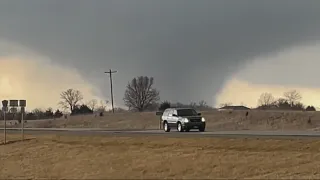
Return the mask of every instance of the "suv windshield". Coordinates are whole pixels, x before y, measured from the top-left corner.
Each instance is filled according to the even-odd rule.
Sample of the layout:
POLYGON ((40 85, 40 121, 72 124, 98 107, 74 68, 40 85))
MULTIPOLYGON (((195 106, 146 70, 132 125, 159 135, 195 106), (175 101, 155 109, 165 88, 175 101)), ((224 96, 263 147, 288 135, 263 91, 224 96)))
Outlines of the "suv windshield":
POLYGON ((177 115, 180 116, 193 116, 197 115, 197 112, 193 109, 179 109, 181 110, 177 110, 177 115))

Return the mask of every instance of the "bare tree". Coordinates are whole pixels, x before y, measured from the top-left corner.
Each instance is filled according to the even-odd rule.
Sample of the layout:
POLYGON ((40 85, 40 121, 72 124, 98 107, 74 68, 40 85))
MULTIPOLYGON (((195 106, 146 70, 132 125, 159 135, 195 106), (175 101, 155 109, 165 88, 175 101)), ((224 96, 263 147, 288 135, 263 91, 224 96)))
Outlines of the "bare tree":
POLYGON ((100 100, 100 105, 98 109, 98 111, 103 112, 107 111, 106 110, 107 104, 110 102, 108 100, 102 101, 104 100, 100 100))
POLYGON ((59 103, 60 106, 65 109, 69 109, 72 113, 74 109, 83 98, 83 97, 82 93, 79 90, 69 89, 65 91, 63 91, 60 95, 61 101, 59 103))
POLYGON ((301 94, 296 90, 290 90, 292 91, 285 92, 284 95, 285 98, 288 102, 289 104, 290 102, 291 106, 300 101, 302 98, 301 94))
POLYGON ((39 108, 35 108, 37 109, 32 110, 32 112, 36 117, 36 119, 40 119, 42 114, 43 114, 43 110, 39 108))
POLYGON ((192 108, 196 108, 197 107, 197 103, 195 102, 190 102, 189 107, 192 108))
POLYGON ((260 96, 259 100, 258 98, 258 105, 264 107, 269 107, 273 105, 274 105, 275 101, 275 100, 274 96, 270 93, 262 93, 260 96))
POLYGON ((151 86, 155 85, 154 84, 154 80, 153 77, 145 77, 142 76, 132 79, 132 81, 128 83, 127 88, 125 92, 123 100, 124 100, 126 106, 130 109, 135 109, 141 112, 147 108, 154 103, 155 103, 160 100, 159 96, 159 92, 151 86))
POLYGON ((99 102, 95 99, 93 99, 91 100, 87 103, 87 105, 92 111, 95 111, 96 107, 98 103, 99 102))
POLYGON ((206 101, 202 100, 198 103, 199 105, 199 107, 203 108, 208 106, 206 101))

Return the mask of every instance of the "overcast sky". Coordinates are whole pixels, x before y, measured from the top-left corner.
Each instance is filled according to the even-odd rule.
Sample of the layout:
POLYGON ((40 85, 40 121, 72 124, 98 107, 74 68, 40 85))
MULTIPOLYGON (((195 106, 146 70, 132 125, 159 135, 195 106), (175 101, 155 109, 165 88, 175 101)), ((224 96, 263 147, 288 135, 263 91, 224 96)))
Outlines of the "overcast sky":
MULTIPOLYGON (((168 100, 185 102, 205 100, 212 105, 217 104, 217 97, 234 78, 247 82, 272 86, 284 85, 289 87, 320 88, 320 82, 302 79, 296 81, 290 76, 284 76, 285 72, 275 63, 286 64, 285 68, 292 69, 301 67, 301 63, 308 54, 295 61, 300 63, 290 64, 290 57, 284 62, 278 55, 294 49, 295 53, 301 55, 306 47, 316 47, 320 36, 320 0, 268 0, 264 1, 248 0, 229 1, 225 0, 0 0, 0 73, 2 78, 0 86, 6 90, 5 98, 28 97, 34 106, 42 106, 46 97, 51 107, 56 103, 54 98, 58 98, 61 90, 70 87, 76 87, 84 91, 87 99, 95 97, 106 99, 110 97, 109 78, 102 73, 110 68, 119 71, 114 76, 114 84, 116 104, 121 105, 126 83, 137 75, 153 76, 155 80, 155 87, 160 90, 161 100, 168 100), (270 71, 277 67, 276 77, 270 78, 270 71), (20 72, 5 71, 6 67, 15 68, 20 72), (26 90, 19 94, 16 86, 26 90), (262 65, 270 70, 261 72, 262 65)), ((309 63, 318 63, 320 56, 316 55, 317 59, 308 60, 309 63)), ((309 69, 300 69, 302 75, 309 73, 309 69)), ((226 100, 220 98, 220 102, 226 100)))

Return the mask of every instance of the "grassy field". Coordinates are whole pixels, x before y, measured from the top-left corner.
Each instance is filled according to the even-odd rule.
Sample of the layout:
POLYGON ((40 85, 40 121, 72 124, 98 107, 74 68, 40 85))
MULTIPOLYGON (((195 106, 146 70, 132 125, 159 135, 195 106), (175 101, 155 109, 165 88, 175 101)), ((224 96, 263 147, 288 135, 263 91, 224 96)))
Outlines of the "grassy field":
MULTIPOLYGON (((224 130, 318 130, 320 126, 320 112, 305 112, 283 111, 259 111, 253 110, 249 111, 249 115, 247 118, 245 115, 247 111, 222 112, 216 111, 208 111, 202 112, 203 116, 206 118, 208 130, 217 130, 215 131, 224 130)), ((117 129, 159 129, 159 116, 155 116, 155 112, 145 112, 143 113, 115 113, 117 114, 108 113, 103 117, 91 115, 84 115, 68 117, 67 119, 45 120, 28 121, 25 125, 27 127, 54 128, 61 128, 66 127, 71 128, 75 127, 80 128, 94 128, 117 129)), ((8 126, 17 127, 20 125, 10 125, 10 120, 8 126)), ((4 123, 0 120, 0 128, 4 123)))
POLYGON ((320 178, 320 142, 316 140, 278 140, 254 139, 198 138, 140 137, 131 137, 69 136, 27 136, 30 140, 19 142, 13 142, 21 138, 17 135, 12 135, 8 138, 12 143, 5 145, 0 145, 0 179, 29 178, 100 179, 104 178, 115 179, 128 178, 132 179, 139 178, 159 179, 170 178, 197 179, 216 178, 320 178))

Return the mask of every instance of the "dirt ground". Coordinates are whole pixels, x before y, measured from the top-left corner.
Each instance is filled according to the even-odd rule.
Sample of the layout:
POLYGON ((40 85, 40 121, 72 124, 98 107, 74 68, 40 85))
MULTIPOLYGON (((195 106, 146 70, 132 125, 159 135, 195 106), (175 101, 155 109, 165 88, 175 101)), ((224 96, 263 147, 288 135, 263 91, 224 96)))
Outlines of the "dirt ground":
POLYGON ((181 179, 230 178, 295 178, 299 179, 312 178, 320 178, 320 142, 316 140, 285 140, 249 139, 205 138, 179 138, 157 137, 135 137, 67 136, 57 135, 27 136, 28 140, 21 142, 15 140, 21 139, 20 135, 9 135, 10 144, 0 145, 0 179, 30 178, 81 179, 101 179, 105 178, 116 179, 126 178, 135 179, 139 178, 152 179, 177 178, 181 179))
MULTIPOLYGON (((246 116, 246 111, 229 111, 221 112, 213 110, 211 111, 207 111, 201 112, 206 119, 207 123, 207 130, 213 130, 217 131, 222 130, 307 130, 318 131, 320 126, 320 112, 305 112, 283 111, 266 111, 250 110, 248 116, 246 116)), ((87 115, 71 116, 66 119, 44 120, 31 120, 26 123, 24 127, 54 128, 65 128, 63 127, 72 128, 74 127, 79 128, 93 128, 116 129, 159 129, 159 116, 155 116, 155 112, 134 113, 130 113, 117 113, 116 114, 108 113, 103 117, 92 115, 87 115)), ((9 122, 8 126, 13 127, 19 127, 20 125, 10 125, 10 121, 9 122)), ((4 123, 0 120, 0 128, 4 123)))

